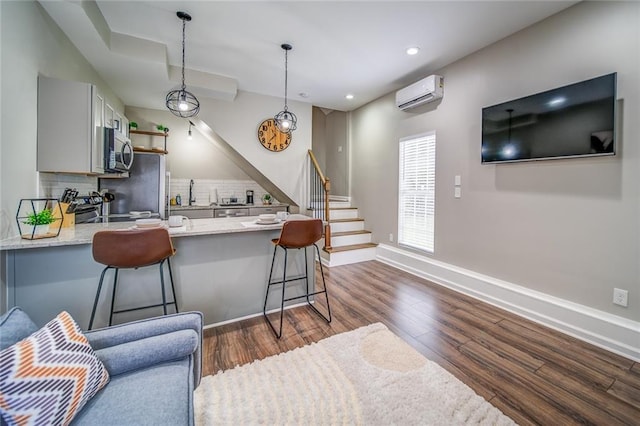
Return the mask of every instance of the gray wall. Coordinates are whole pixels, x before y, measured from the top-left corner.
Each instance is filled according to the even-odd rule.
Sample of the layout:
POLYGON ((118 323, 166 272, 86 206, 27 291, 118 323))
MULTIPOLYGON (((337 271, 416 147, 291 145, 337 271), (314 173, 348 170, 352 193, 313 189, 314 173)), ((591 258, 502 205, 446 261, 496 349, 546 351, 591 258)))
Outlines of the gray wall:
MULTIPOLYGON (((150 130, 155 131, 152 124, 162 124, 170 129, 167 141, 167 168, 171 173, 172 178, 230 180, 251 180, 246 173, 229 160, 226 154, 216 146, 210 143, 196 128, 192 126, 192 139, 188 140, 189 121, 178 117, 166 110, 157 110, 135 107, 126 107, 126 115, 129 120, 134 121, 139 124, 139 130, 150 130)), ((164 141, 162 137, 133 134, 131 139, 134 146, 142 146, 147 148, 158 147, 163 147, 164 141)))
POLYGON ((349 192, 348 187, 349 156, 348 155, 348 117, 347 113, 339 111, 334 111, 327 115, 326 124, 327 128, 326 153, 326 172, 331 181, 331 195, 347 196, 349 192))
POLYGON ((377 241, 389 244, 389 234, 397 234, 398 138, 431 130, 437 131, 435 259, 583 305, 634 320, 640 320, 640 201, 640 120, 640 3, 583 2, 438 71, 445 79, 445 93, 442 101, 411 113, 400 112, 395 108, 393 92, 351 113, 351 194, 377 241), (501 102, 601 75, 618 71, 618 155, 611 157, 553 160, 499 165, 480 165, 481 108, 501 102), (612 294, 615 287, 629 290, 629 308, 612 305, 612 294), (453 198, 455 174, 462 176, 462 199, 453 198))
MULTIPOLYGON (((120 110, 125 109, 121 102, 36 1, 0 1, 1 102, 0 127, 0 239, 17 233, 15 216, 20 198, 32 198, 40 195, 36 167, 37 132, 36 126, 37 108, 37 78, 39 73, 47 76, 71 80, 89 82, 98 86, 110 104, 120 110)), ((0 307, 5 306, 6 277, 0 276, 0 307)))
POLYGON ((124 106, 91 66, 36 1, 1 1, 0 5, 1 31, 1 67, 2 113, 0 117, 0 239, 17 230, 14 217, 20 198, 32 198, 38 196, 38 177, 36 169, 37 130, 36 126, 37 108, 37 74, 70 80, 88 82, 98 86, 111 105, 120 110, 124 110, 124 106))
POLYGON ((348 113, 340 111, 325 110, 314 106, 313 113, 312 149, 320 167, 325 175, 330 179, 331 185, 330 195, 349 196, 349 157, 348 128, 348 113))
POLYGON ((321 169, 324 171, 326 170, 326 132, 326 115, 323 110, 317 107, 313 107, 312 112, 312 118, 313 122, 312 127, 312 150, 317 161, 321 169))

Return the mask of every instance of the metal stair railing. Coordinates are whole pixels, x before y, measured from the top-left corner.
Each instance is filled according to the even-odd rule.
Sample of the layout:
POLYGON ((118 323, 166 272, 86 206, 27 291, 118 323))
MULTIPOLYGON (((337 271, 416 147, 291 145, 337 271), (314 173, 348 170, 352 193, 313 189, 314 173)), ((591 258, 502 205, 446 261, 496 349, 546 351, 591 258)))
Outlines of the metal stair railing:
POLYGON ((325 250, 331 249, 331 232, 329 223, 330 219, 329 201, 330 183, 330 179, 326 177, 320 168, 312 150, 308 150, 311 165, 310 169, 309 208, 312 212, 312 217, 322 219, 324 226, 324 234, 325 240, 324 244, 325 250))

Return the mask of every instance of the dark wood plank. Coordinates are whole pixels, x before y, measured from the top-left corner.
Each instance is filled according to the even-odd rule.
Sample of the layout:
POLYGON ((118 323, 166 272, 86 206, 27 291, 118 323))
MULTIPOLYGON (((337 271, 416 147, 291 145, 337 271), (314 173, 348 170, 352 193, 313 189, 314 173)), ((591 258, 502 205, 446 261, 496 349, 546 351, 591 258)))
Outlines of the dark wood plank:
MULTIPOLYGON (((374 261, 324 269, 331 300, 333 320, 329 325, 309 307, 298 307, 285 311, 282 340, 276 339, 263 318, 258 317, 204 331, 203 374, 207 375, 293 349, 330 336, 379 321, 426 357, 440 365, 521 425, 536 424, 640 424, 640 365, 629 359, 594 346, 498 308, 383 264, 374 261)), ((319 309, 326 308, 321 296, 317 303, 319 309)))
MULTIPOLYGON (((613 395, 619 399, 626 402, 631 405, 637 409, 640 409, 640 388, 631 385, 621 380, 617 380, 608 391, 609 394, 613 395)), ((636 421, 640 424, 640 417, 636 417, 636 421)))
POLYGON ((552 365, 545 365, 536 372, 536 375, 546 380, 550 385, 560 387, 589 404, 600 407, 617 419, 617 422, 630 425, 640 421, 637 410, 634 409, 622 399, 604 392, 595 391, 582 381, 563 371, 552 365))
POLYGON ((572 423, 587 424, 602 424, 610 425, 619 423, 615 417, 603 410, 596 408, 591 404, 558 386, 543 380, 534 373, 511 361, 503 358, 473 341, 461 346, 460 351, 475 360, 486 368, 499 374, 506 370, 508 374, 503 379, 523 387, 528 387, 530 395, 536 394, 551 405, 562 409, 562 413, 572 419, 572 423), (557 407, 558 401, 562 401, 562 407, 557 407))

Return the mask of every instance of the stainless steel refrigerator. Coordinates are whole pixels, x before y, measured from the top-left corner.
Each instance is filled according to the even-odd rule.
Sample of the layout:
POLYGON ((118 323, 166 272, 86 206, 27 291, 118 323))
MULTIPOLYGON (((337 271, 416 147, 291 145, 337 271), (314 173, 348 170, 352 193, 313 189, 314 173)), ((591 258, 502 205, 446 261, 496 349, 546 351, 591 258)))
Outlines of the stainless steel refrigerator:
POLYGON ((99 178, 99 191, 109 190, 116 197, 109 204, 109 215, 126 215, 132 212, 140 212, 149 211, 156 216, 165 219, 167 181, 166 162, 165 154, 135 152, 133 164, 129 172, 129 178, 112 179, 108 178, 99 178))

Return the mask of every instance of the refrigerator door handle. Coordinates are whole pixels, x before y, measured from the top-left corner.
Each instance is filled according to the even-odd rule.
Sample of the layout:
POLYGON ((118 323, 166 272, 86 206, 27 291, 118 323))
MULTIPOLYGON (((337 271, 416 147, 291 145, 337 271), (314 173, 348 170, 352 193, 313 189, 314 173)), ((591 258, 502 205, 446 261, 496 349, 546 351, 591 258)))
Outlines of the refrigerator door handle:
POLYGON ((166 171, 165 176, 166 174, 166 184, 167 192, 165 197, 165 201, 167 214, 167 220, 171 213, 171 205, 170 201, 171 197, 171 176, 170 171, 166 171))

